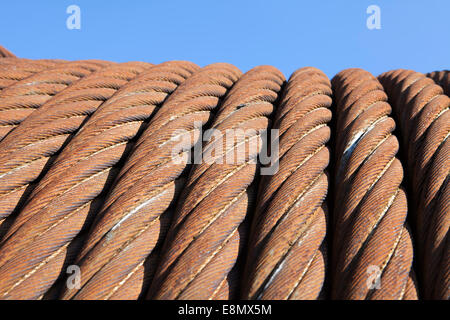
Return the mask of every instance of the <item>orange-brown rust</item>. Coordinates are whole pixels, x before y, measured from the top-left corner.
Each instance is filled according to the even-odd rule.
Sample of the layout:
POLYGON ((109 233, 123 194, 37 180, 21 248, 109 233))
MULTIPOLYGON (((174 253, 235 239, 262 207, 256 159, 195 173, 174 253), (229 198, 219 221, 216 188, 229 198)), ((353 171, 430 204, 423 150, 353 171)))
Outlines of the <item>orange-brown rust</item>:
POLYGON ((240 279, 234 273, 239 265, 238 256, 243 254, 243 241, 247 232, 244 220, 250 209, 256 190, 252 184, 257 174, 256 161, 250 161, 256 157, 258 148, 245 148, 244 157, 239 161, 235 158, 226 160, 226 155, 234 155, 240 144, 249 145, 258 141, 262 131, 269 127, 269 117, 274 109, 274 105, 284 80, 283 75, 274 67, 262 66, 248 71, 228 93, 211 127, 219 134, 203 145, 203 162, 193 165, 163 248, 162 257, 150 290, 148 297, 156 299, 228 299, 236 297, 236 282, 240 279), (232 129, 249 130, 248 134, 233 136, 232 142, 222 136, 232 129), (214 148, 217 152, 211 152, 210 148, 214 148))
POLYGON ((329 152, 326 144, 330 137, 330 128, 326 125, 331 119, 331 85, 328 79, 320 70, 313 68, 302 68, 294 73, 287 84, 274 120, 274 128, 279 130, 279 156, 275 161, 279 161, 279 171, 274 175, 261 177, 256 211, 254 216, 250 243, 248 249, 247 268, 244 280, 245 288, 242 297, 246 299, 318 299, 321 295, 325 274, 325 249, 326 217, 327 213, 325 201, 328 189, 328 177, 325 170, 329 162, 329 152))
POLYGON ((334 185, 335 195, 333 226, 334 232, 332 254, 332 299, 403 299, 409 285, 413 254, 412 244, 409 232, 405 225, 407 210, 406 196, 400 185, 403 178, 403 169, 401 163, 395 156, 399 147, 397 139, 393 134, 395 123, 390 117, 391 109, 381 84, 369 73, 360 69, 347 69, 337 74, 332 81, 336 99, 336 132, 334 185))
MULTIPOLYGON (((450 169, 450 140, 448 139, 450 131, 450 100, 442 88, 431 79, 420 73, 409 70, 393 70, 379 76, 380 80, 385 87, 393 106, 396 117, 400 120, 400 126, 406 152, 407 171, 412 192, 411 200, 415 211, 416 233, 415 237, 419 255, 418 263, 420 270, 419 276, 422 281, 424 299, 450 299, 450 260, 449 256, 450 246, 449 242, 450 214, 450 189, 449 185, 450 169)), ((432 78, 442 84, 446 84, 440 76, 435 74, 432 78)), ((446 76, 448 81, 448 71, 446 76)))
MULTIPOLYGON (((62 299, 103 299, 136 298, 142 294, 156 267, 157 258, 159 254, 159 244, 164 238, 171 216, 170 204, 176 201, 177 195, 184 182, 181 176, 187 165, 175 162, 171 154, 178 142, 173 139, 179 130, 197 131, 208 122, 218 105, 220 99, 241 75, 240 70, 228 64, 213 64, 197 71, 184 82, 170 95, 151 120, 148 126, 139 138, 120 172, 115 184, 110 192, 79 256, 78 262, 83 276, 81 290, 65 290, 62 299)), ((180 151, 183 155, 189 153, 195 141, 189 139, 180 151)), ((193 71, 197 67, 189 66, 193 71)))

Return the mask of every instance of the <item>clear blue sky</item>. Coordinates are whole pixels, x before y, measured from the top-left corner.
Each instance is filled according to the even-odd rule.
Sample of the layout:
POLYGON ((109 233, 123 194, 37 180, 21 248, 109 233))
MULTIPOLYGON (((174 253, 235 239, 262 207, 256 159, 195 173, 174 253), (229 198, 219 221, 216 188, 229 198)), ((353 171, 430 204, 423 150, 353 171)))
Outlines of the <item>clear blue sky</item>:
POLYGON ((20 57, 33 58, 58 58, 70 60, 96 58, 120 62, 135 60, 157 63, 173 59, 190 60, 202 66, 215 62, 230 62, 245 72, 256 65, 269 64, 278 67, 287 77, 299 67, 312 66, 320 68, 330 77, 346 67, 361 67, 375 74, 395 68, 410 68, 422 72, 450 68, 450 0, 409 1, 405 0, 301 1, 214 1, 123 1, 63 0, 31 1, 15 0, 2 2, 0 6, 0 43, 20 57), (381 8, 381 30, 369 30, 366 26, 366 8, 373 3, 381 8), (66 29, 67 8, 71 3, 81 7, 81 30, 70 30, 66 29))

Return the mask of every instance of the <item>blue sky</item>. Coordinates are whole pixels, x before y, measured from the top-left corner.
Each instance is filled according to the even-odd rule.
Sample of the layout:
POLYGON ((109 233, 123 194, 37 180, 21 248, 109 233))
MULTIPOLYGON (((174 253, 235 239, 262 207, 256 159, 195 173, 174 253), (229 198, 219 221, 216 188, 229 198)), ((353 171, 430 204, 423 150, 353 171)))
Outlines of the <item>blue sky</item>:
POLYGON ((174 59, 192 61, 202 66, 215 62, 230 62, 245 72, 256 65, 269 64, 278 67, 287 77, 298 68, 305 66, 319 67, 331 78, 340 70, 350 67, 361 67, 377 75, 382 72, 395 68, 409 68, 422 72, 450 68, 450 0, 406 1, 395 0, 311 1, 213 1, 97 1, 89 0, 2 1, 0 8, 0 43, 20 57, 33 58, 58 58, 70 60, 95 58, 120 62, 135 60, 157 63, 174 59), (66 29, 66 8, 73 3, 81 8, 81 30, 66 29), (366 26, 367 15, 366 10, 373 3, 381 8, 381 30, 369 30, 366 26))

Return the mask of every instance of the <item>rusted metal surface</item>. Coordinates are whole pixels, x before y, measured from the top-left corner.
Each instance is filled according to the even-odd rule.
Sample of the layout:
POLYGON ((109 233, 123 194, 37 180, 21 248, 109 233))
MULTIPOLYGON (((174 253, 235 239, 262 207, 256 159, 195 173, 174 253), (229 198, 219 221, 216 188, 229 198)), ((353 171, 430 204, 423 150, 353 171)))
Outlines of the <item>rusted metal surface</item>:
POLYGON ((447 96, 450 96, 450 71, 448 70, 443 70, 441 71, 435 71, 427 74, 427 77, 429 77, 433 79, 436 83, 442 87, 444 91, 447 96))
POLYGON ((63 91, 75 82, 108 64, 107 62, 97 61, 80 61, 78 62, 71 62, 58 65, 54 68, 37 73, 18 82, 13 85, 3 89, 0 93, 0 141, 12 130, 16 128, 20 123, 34 111, 53 98, 54 96, 63 91))
POLYGON ((277 69, 267 66, 259 66, 244 74, 227 95, 212 125, 212 129, 224 136, 229 129, 253 130, 247 134, 236 136, 231 142, 217 137, 204 144, 202 162, 193 166, 187 181, 162 251, 162 257, 147 298, 162 299, 226 299, 235 298, 240 280, 236 272, 238 256, 243 247, 247 226, 243 222, 251 208, 256 190, 253 183, 257 172, 257 163, 251 161, 257 154, 258 148, 244 148, 245 157, 240 161, 225 161, 226 156, 237 152, 240 144, 250 145, 259 142, 261 131, 269 126, 269 117, 274 109, 274 104, 285 78, 277 69), (209 148, 214 148, 221 150, 213 154, 209 148))
MULTIPOLYGON (((418 248, 420 273, 422 282, 424 299, 450 299, 450 250, 449 241, 450 213, 450 189, 449 185, 450 167, 450 140, 448 139, 450 131, 450 99, 434 81, 423 74, 409 70, 394 70, 380 75, 380 80, 385 87, 394 108, 396 116, 399 120, 404 143, 409 178, 412 192, 411 200, 415 211, 416 233, 415 238, 418 248)), ((435 80, 442 81, 436 74, 435 80)))
MULTIPOLYGON (((171 155, 178 142, 172 138, 182 129, 187 130, 189 138, 193 131, 195 139, 189 139, 178 152, 187 155, 198 138, 199 131, 210 119, 220 100, 241 74, 237 68, 227 64, 214 64, 198 70, 177 88, 169 97, 151 120, 148 126, 137 141, 119 174, 115 184, 107 197, 81 252, 78 261, 83 275, 80 290, 65 290, 62 299, 135 299, 144 293, 155 269, 160 245, 170 222, 171 206, 185 181, 181 176, 188 166, 184 163, 176 163, 171 155)), ((198 68, 186 63, 185 68, 193 72, 198 68)))
POLYGON ((370 73, 360 69, 347 69, 337 74, 332 81, 336 102, 336 124, 335 167, 334 178, 335 188, 334 223, 332 279, 332 299, 409 299, 415 295, 411 271, 413 256, 413 249, 409 231, 405 225, 407 213, 407 203, 405 193, 400 185, 403 178, 403 169, 399 160, 395 157, 399 147, 397 139, 393 134, 396 122, 390 117, 391 109, 382 86, 370 73))
POLYGON ((56 66, 62 62, 58 61, 49 61, 31 60, 15 58, 2 58, 0 61, 0 91, 7 87, 11 86, 20 81, 34 74, 56 66))
POLYGON ((248 251, 248 259, 244 281, 246 285, 242 297, 246 299, 316 299, 320 297, 325 277, 326 253, 325 241, 327 213, 325 200, 328 189, 328 177, 325 169, 329 162, 329 151, 326 145, 330 137, 330 129, 327 125, 331 118, 331 85, 328 79, 320 70, 313 68, 302 68, 293 73, 285 89, 275 117, 273 128, 279 129, 279 171, 274 175, 261 177, 257 206, 253 222, 248 251))
POLYGON ((14 54, 2 46, 0 44, 0 58, 6 58, 10 57, 14 58, 15 56, 14 54))
MULTIPOLYGON (((145 63, 131 62, 104 68, 79 81, 45 104, 0 142, 0 181, 2 197, 0 206, 3 220, 20 204, 21 199, 29 190, 30 184, 34 183, 45 170, 45 166, 52 161, 51 157, 56 154, 81 126, 90 114, 94 112, 118 90, 151 65, 145 63)), ((59 274, 69 242, 67 241, 80 227, 75 219, 61 217, 61 213, 43 209, 43 214, 34 214, 33 210, 28 209, 20 212, 6 232, 0 245, 0 298, 7 299, 19 298, 28 299, 40 297, 52 283, 49 279, 55 279, 59 274), (58 233, 63 227, 67 228, 65 233, 58 233), (50 247, 44 244, 48 241, 54 244, 50 247)), ((32 200, 29 205, 39 205, 46 198, 32 195, 28 200, 32 200)), ((88 214, 91 210, 90 204, 79 208, 78 214, 88 214)), ((94 183, 102 183, 102 179, 90 179, 94 183)), ((56 197, 59 193, 52 193, 46 197, 56 197)))

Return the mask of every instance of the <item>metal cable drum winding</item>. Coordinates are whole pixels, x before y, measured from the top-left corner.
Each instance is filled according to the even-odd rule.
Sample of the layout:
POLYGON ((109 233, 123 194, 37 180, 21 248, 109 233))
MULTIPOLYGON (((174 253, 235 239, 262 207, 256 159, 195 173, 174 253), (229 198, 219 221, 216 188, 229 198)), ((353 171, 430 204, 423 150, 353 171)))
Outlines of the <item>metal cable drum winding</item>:
POLYGON ((393 105, 397 118, 401 119, 401 129, 405 144, 412 194, 411 198, 415 209, 416 233, 416 239, 419 255, 419 265, 424 297, 426 299, 450 299, 450 250, 449 241, 450 213, 450 191, 449 187, 450 165, 450 142, 448 138, 450 131, 450 99, 434 81, 423 74, 409 70, 394 70, 378 76, 388 92, 393 105))
POLYGON ((2 46, 0 46, 0 58, 9 58, 7 57, 15 58, 15 55, 11 52, 2 46))
POLYGON ((325 277, 326 251, 324 240, 326 231, 326 207, 325 200, 328 189, 328 177, 325 170, 329 162, 329 151, 326 145, 330 137, 330 128, 326 125, 331 119, 331 84, 327 77, 318 69, 309 67, 300 69, 293 73, 284 90, 275 118, 273 128, 279 129, 279 153, 278 157, 279 171, 274 175, 261 177, 256 210, 253 222, 248 251, 247 271, 245 275, 246 286, 242 298, 247 299, 315 299, 320 298, 325 277))
MULTIPOLYGON (((82 124, 83 111, 78 115, 75 106, 83 104, 82 94, 77 99, 73 93, 82 89, 88 90, 87 82, 78 82, 84 77, 96 71, 100 70, 109 63, 100 61, 79 61, 81 62, 65 63, 52 69, 35 74, 5 89, 0 92, 0 137, 8 132, 9 137, 0 141, 0 240, 9 223, 5 223, 5 219, 23 203, 32 188, 30 184, 41 174, 49 159, 64 143, 69 136, 57 131, 50 125, 52 121, 63 130, 68 126, 74 126, 69 122, 82 124), (65 96, 70 94, 73 96, 74 104, 68 106, 65 111, 67 115, 59 114, 64 107, 63 101, 65 96), (29 117, 36 109, 42 107, 42 111, 37 112, 33 117, 29 117), (14 130, 23 119, 27 119, 18 130, 14 130), (73 121, 69 116, 73 114, 73 121), (61 101, 59 106, 53 109, 61 101), (12 131, 18 131, 11 135, 12 131)), ((89 106, 83 108, 89 111, 89 106)))
POLYGON ((101 61, 75 61, 56 65, 56 67, 42 71, 24 79, 0 91, 0 141, 12 130, 16 128, 22 121, 32 113, 54 97, 54 96, 68 88, 72 84, 95 71, 100 69, 110 63, 101 61))
POLYGON ((0 91, 7 87, 11 86, 20 81, 36 73, 52 68, 63 62, 56 60, 33 60, 14 58, 2 58, 0 61, 0 91))
POLYGON ((138 140, 121 170, 112 189, 109 193, 100 212, 97 217, 76 262, 80 267, 82 275, 80 290, 65 289, 62 299, 135 299, 144 294, 154 269, 159 250, 159 244, 164 238, 171 216, 171 204, 175 201, 184 181, 182 177, 187 168, 186 163, 174 161, 172 154, 189 155, 193 146, 199 138, 201 127, 208 123, 220 100, 241 74, 236 67, 226 64, 213 64, 197 71, 178 87, 168 98, 160 108, 138 140), (188 138, 179 149, 176 137, 184 134, 188 138), (187 130, 183 134, 180 130, 187 130))
POLYGON ((450 71, 448 70, 443 70, 441 71, 435 71, 427 74, 427 77, 429 77, 433 79, 436 83, 442 87, 444 91, 447 96, 450 96, 450 71))
MULTIPOLYGON (((90 115, 94 112, 118 90, 151 65, 145 63, 133 62, 116 65, 99 70, 79 81, 62 92, 41 107, 28 117, 0 143, 0 190, 2 194, 1 205, 3 219, 15 209, 32 183, 36 183, 38 179, 46 170, 46 166, 52 162, 52 158, 70 139, 90 115)), ((34 243, 34 239, 41 236, 45 238, 54 236, 55 229, 51 226, 48 230, 44 227, 53 221, 46 215, 32 215, 26 211, 20 212, 5 233, 0 246, 0 298, 7 299, 15 298, 28 299, 40 297, 52 283, 43 281, 60 272, 55 265, 63 263, 64 252, 68 243, 44 258, 41 256, 37 259, 30 261, 29 257, 45 248, 35 247, 46 240, 34 243), (50 256, 51 264, 46 263, 50 256), (50 221, 41 221, 48 218, 50 221)), ((64 242, 70 233, 59 235, 59 241, 64 242)), ((67 222, 63 219, 59 223, 67 222)))
POLYGON ((406 196, 400 185, 403 178, 403 169, 401 163, 395 156, 399 147, 398 141, 393 134, 395 123, 389 116, 391 109, 382 86, 370 73, 360 69, 347 69, 337 74, 331 81, 336 100, 336 148, 334 226, 334 233, 332 259, 332 299, 416 299, 417 295, 412 271, 413 249, 409 231, 405 225, 407 210, 406 196))
MULTIPOLYGON (((96 213, 93 204, 109 185, 118 169, 115 165, 126 156, 131 140, 135 138, 144 122, 154 113, 156 109, 173 90, 191 74, 191 69, 196 69, 189 63, 172 62, 159 65, 148 69, 122 87, 111 97, 101 105, 63 150, 33 191, 15 223, 24 223, 32 218, 33 224, 29 226, 27 241, 32 241, 34 249, 29 256, 45 257, 68 244, 80 232, 88 226, 92 216, 96 213), (52 236, 44 230, 51 230, 52 236)), ((33 290, 42 291, 38 286, 33 290)), ((49 264, 51 259, 47 259, 46 263, 49 264)), ((46 282, 53 281, 49 278, 46 282)))
POLYGON ((275 68, 264 65, 253 69, 243 75, 227 95, 212 125, 212 129, 217 133, 211 141, 204 144, 201 163, 195 164, 190 173, 163 247, 161 260, 150 289, 148 298, 163 299, 228 299, 236 297, 239 280, 238 258, 246 238, 247 228, 244 220, 249 212, 256 191, 253 182, 257 173, 256 155, 259 149, 251 146, 260 143, 261 131, 268 129, 270 117, 285 77, 275 68), (227 130, 239 129, 230 141, 223 138, 227 130), (231 157, 231 162, 226 160, 227 155, 231 157), (212 152, 213 147, 218 151, 212 152))

